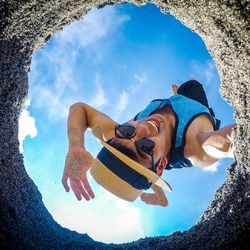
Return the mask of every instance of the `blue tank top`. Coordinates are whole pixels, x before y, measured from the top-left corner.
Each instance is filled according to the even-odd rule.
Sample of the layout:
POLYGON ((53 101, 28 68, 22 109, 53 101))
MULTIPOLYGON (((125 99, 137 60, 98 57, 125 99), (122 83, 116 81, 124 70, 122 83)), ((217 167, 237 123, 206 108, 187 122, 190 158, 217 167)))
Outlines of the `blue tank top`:
POLYGON ((143 110, 135 116, 134 120, 141 120, 149 116, 153 113, 166 105, 170 105, 175 115, 176 123, 174 130, 172 144, 169 161, 166 169, 189 167, 193 165, 188 159, 184 157, 185 136, 189 126, 194 119, 201 115, 206 115, 210 118, 212 123, 215 130, 219 129, 220 121, 215 118, 211 113, 211 109, 209 109, 205 106, 198 102, 192 99, 186 97, 182 95, 176 94, 167 99, 158 99, 154 100, 143 110))

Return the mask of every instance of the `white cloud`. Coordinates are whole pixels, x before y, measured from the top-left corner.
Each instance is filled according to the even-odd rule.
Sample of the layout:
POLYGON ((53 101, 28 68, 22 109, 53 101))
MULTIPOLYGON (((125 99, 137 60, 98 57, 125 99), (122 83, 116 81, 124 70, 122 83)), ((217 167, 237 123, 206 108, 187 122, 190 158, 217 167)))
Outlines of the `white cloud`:
MULTIPOLYGON (((92 82, 85 83, 79 71, 79 59, 83 51, 78 48, 84 49, 85 55, 90 53, 93 61, 100 60, 101 54, 105 48, 105 43, 101 39, 106 38, 114 31, 119 29, 122 24, 129 20, 129 16, 119 13, 113 6, 108 6, 101 10, 93 9, 80 21, 74 23, 66 27, 63 31, 56 34, 54 39, 50 46, 45 52, 41 51, 39 56, 33 58, 32 64, 37 71, 32 73, 31 92, 34 107, 42 109, 48 112, 49 121, 55 121, 67 118, 69 106, 73 103, 79 101, 87 102, 98 108, 108 103, 103 87, 97 78, 94 80, 97 88, 94 92, 93 98, 85 91, 89 89, 88 85, 92 82)), ((93 69, 90 73, 86 71, 86 75, 93 74, 93 69)), ((111 39, 106 39, 107 44, 111 39)), ((94 73, 96 76, 98 73, 94 73)))
POLYGON ((213 173, 216 172, 220 164, 218 161, 216 162, 215 163, 211 165, 206 167, 202 167, 202 168, 204 171, 213 173))
POLYGON ((134 77, 135 79, 142 83, 146 81, 147 79, 147 75, 144 73, 140 74, 135 74, 134 77))
POLYGON ((61 32, 57 34, 57 39, 71 45, 78 46, 84 48, 88 47, 92 47, 94 42, 95 43, 101 39, 107 36, 112 31, 117 28, 125 22, 129 21, 130 19, 129 15, 119 14, 118 11, 112 6, 108 6, 100 10, 95 8, 94 8, 78 22, 75 22, 69 26, 68 26, 61 32))
POLYGON ((49 89, 41 85, 38 85, 33 88, 32 94, 32 98, 35 98, 34 105, 37 108, 44 109, 44 111, 48 113, 48 119, 51 121, 59 120, 61 119, 65 119, 67 116, 70 105, 73 103, 74 97, 67 96, 66 98, 63 98, 62 93, 60 93, 56 92, 53 88, 49 89))
POLYGON ((212 60, 209 60, 204 63, 204 64, 197 61, 193 61, 191 66, 193 73, 190 77, 193 78, 194 76, 198 76, 196 77, 203 80, 201 81, 206 85, 208 85, 213 82, 213 81, 217 75, 217 71, 215 65, 212 60))
POLYGON ((120 95, 119 95, 117 103, 114 105, 113 106, 113 116, 112 114, 113 119, 118 120, 120 115, 121 115, 126 108, 129 102, 129 96, 128 94, 124 89, 120 95))
POLYGON ((87 233, 92 238, 98 241, 109 243, 123 243, 139 239, 145 236, 142 225, 140 210, 131 203, 121 200, 99 187, 95 192, 96 198, 90 202, 82 201, 80 202, 76 201, 75 197, 67 197, 59 199, 57 198, 52 208, 51 203, 45 206, 49 208, 50 212, 57 222, 63 226, 81 233, 87 233))
POLYGON ((96 108, 100 108, 108 103, 106 95, 104 90, 100 82, 100 77, 98 73, 96 74, 95 83, 96 87, 95 92, 91 99, 89 103, 90 105, 96 108))
POLYGON ((118 104, 119 108, 119 112, 120 112, 124 111, 127 105, 128 105, 129 97, 127 92, 125 91, 123 91, 119 98, 118 104))
POLYGON ((99 108, 107 104, 107 99, 104 91, 101 85, 100 86, 98 83, 97 88, 95 95, 92 98, 90 102, 90 105, 95 106, 93 107, 99 108))
POLYGON ((69 71, 71 70, 65 71, 62 77, 68 78, 68 83, 62 84, 64 79, 60 80, 60 76, 58 76, 57 80, 54 86, 53 85, 49 87, 45 85, 39 84, 33 87, 32 92, 32 96, 34 100, 34 106, 38 108, 43 109, 48 113, 48 117, 50 121, 56 121, 64 119, 68 116, 69 106, 74 103, 79 101, 83 101, 88 103, 92 106, 96 108, 100 108, 108 103, 106 95, 104 90, 99 80, 99 74, 96 74, 95 88, 91 97, 81 92, 81 86, 77 86, 74 82, 73 84, 74 79, 73 74, 69 71))
POLYGON ((137 81, 131 85, 131 88, 130 93, 134 94, 135 93, 143 87, 143 85, 147 80, 147 75, 144 73, 140 73, 142 74, 134 74, 134 79, 137 81))
POLYGON ((37 134, 37 130, 35 124, 35 118, 31 116, 30 117, 30 113, 28 110, 29 105, 30 107, 31 101, 30 99, 27 99, 25 103, 25 108, 23 109, 19 119, 19 131, 18 135, 19 141, 19 149, 22 154, 24 150, 23 147, 23 143, 26 137, 29 136, 32 138, 34 138, 37 134))
POLYGON ((212 61, 208 61, 206 64, 207 67, 204 73, 206 81, 206 82, 210 82, 213 79, 216 72, 216 68, 214 63, 212 61))
MULTIPOLYGON (((136 81, 130 85, 130 87, 128 91, 123 90, 120 94, 121 95, 117 95, 118 100, 113 109, 113 116, 112 116, 115 120, 119 120, 119 119, 121 115, 128 105, 131 99, 136 92, 142 88, 147 80, 147 76, 145 73, 141 73, 139 74, 134 74, 134 76, 133 76, 136 81)), ((126 111, 127 116, 132 110, 126 111)), ((134 115, 132 111, 132 116, 134 115)))
POLYGON ((70 49, 65 53, 66 48, 62 45, 55 45, 55 48, 41 53, 37 60, 36 56, 32 62, 36 65, 36 71, 31 72, 32 76, 34 80, 31 81, 31 94, 33 102, 34 107, 42 110, 48 113, 48 118, 52 121, 63 119, 67 117, 69 107, 76 99, 80 99, 79 91, 79 87, 77 84, 77 80, 75 77, 75 72, 74 68, 76 63, 76 52, 74 48, 70 49), (48 72, 44 72, 43 65, 45 64, 49 69, 48 72), (41 69, 37 66, 40 65, 41 69))

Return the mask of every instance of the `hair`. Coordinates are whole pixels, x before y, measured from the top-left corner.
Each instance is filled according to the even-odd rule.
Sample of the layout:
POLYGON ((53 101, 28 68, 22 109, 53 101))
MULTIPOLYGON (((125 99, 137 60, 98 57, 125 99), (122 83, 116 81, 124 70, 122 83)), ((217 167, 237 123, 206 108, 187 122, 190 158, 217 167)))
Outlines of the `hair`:
POLYGON ((111 139, 106 142, 106 143, 115 148, 119 151, 127 156, 132 159, 138 162, 139 161, 137 156, 135 152, 130 148, 126 146, 121 144, 114 139, 115 140, 111 139))

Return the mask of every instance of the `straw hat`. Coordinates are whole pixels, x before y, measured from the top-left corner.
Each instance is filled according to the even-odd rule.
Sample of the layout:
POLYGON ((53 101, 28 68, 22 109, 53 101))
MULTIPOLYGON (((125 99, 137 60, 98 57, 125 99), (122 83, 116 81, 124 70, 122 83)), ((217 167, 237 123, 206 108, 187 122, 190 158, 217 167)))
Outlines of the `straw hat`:
POLYGON ((167 182, 162 179, 155 173, 149 169, 138 163, 105 142, 101 141, 103 147, 97 156, 91 167, 90 172, 96 182, 104 188, 118 197, 128 201, 133 201, 146 189, 150 188, 152 183, 171 192, 172 190, 171 186, 167 182))

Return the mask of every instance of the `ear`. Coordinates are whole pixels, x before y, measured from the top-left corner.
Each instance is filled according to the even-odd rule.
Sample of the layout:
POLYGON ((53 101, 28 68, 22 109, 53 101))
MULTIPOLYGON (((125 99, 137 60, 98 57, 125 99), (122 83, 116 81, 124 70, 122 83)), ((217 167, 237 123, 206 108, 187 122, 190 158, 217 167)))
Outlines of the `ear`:
POLYGON ((168 162, 167 157, 165 156, 163 156, 160 160, 158 164, 157 163, 156 172, 158 174, 156 175, 161 176, 168 162))

